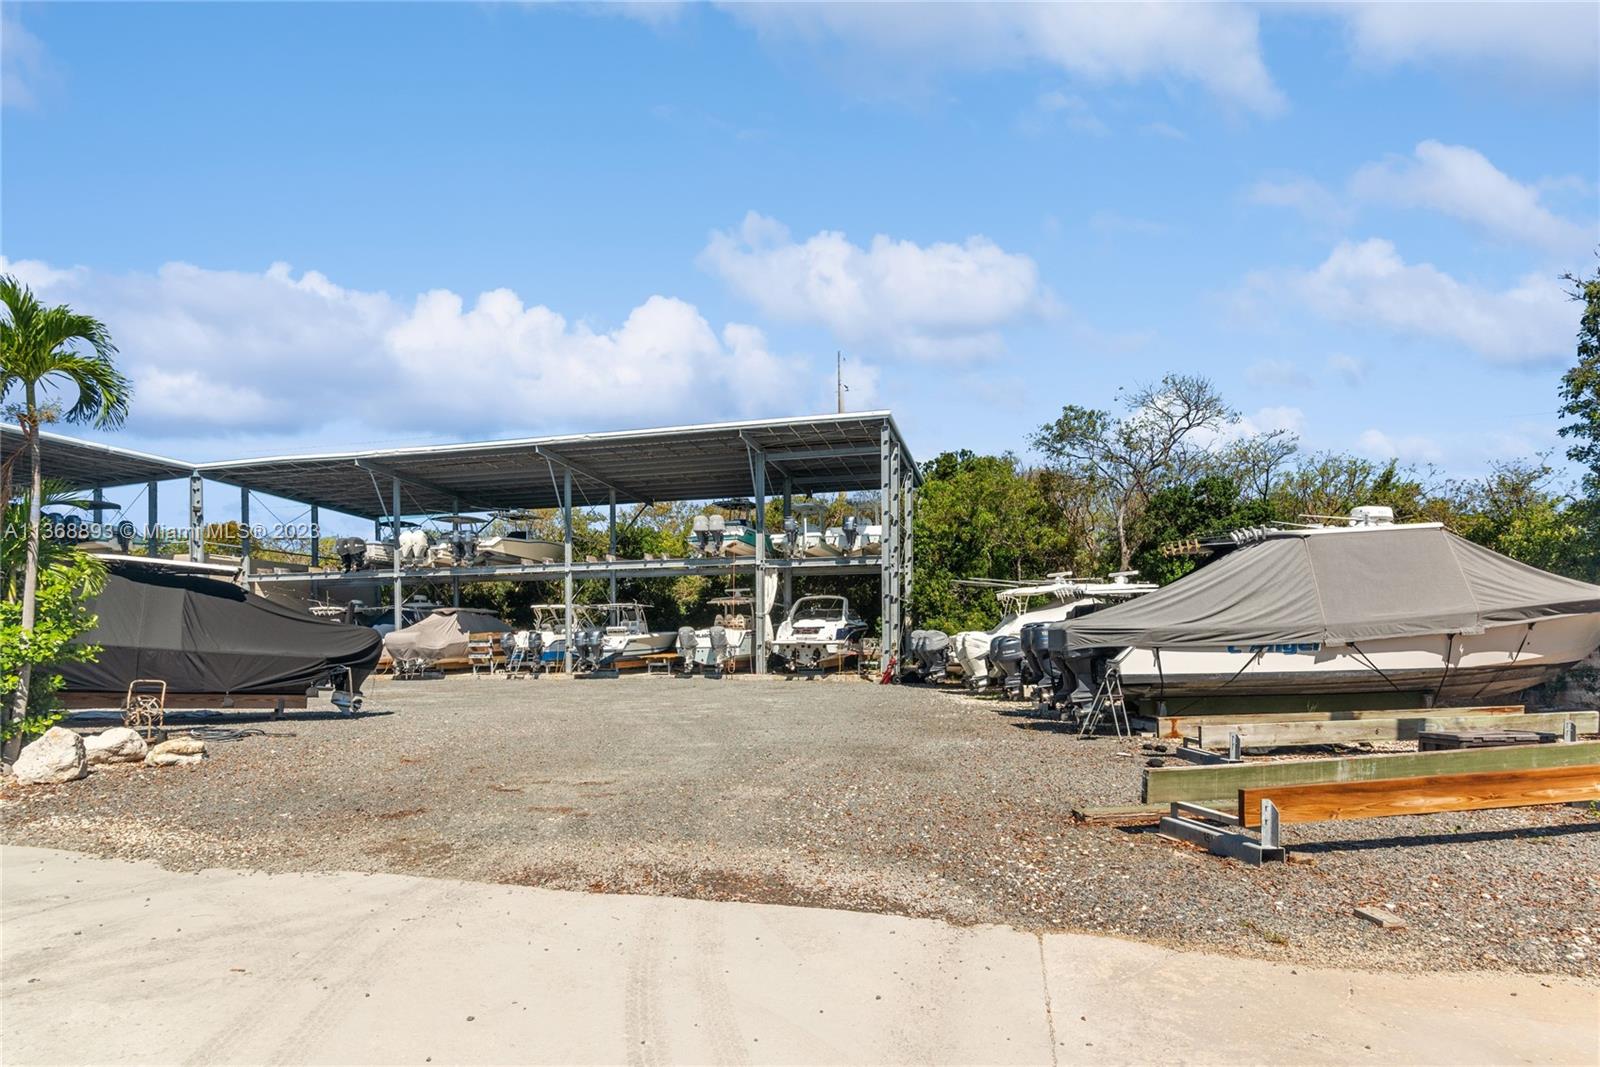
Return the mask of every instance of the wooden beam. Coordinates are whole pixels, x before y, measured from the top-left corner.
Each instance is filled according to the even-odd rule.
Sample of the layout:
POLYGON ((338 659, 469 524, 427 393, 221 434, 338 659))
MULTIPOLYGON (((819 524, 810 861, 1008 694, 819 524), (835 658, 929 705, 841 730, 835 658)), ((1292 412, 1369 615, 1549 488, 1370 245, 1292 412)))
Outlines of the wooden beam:
POLYGON ((1521 714, 1527 710, 1523 704, 1456 708, 1411 710, 1397 709, 1345 710, 1269 713, 1209 714, 1189 716, 1160 716, 1155 719, 1158 735, 1164 737, 1195 736, 1197 727, 1207 724, 1247 722, 1311 722, 1356 720, 1372 718, 1402 718, 1411 716, 1521 714))
POLYGON ((1560 733, 1568 721, 1576 722, 1580 734, 1600 733, 1600 711, 1576 711, 1526 714, 1453 715, 1404 715, 1385 718, 1298 722, 1253 722, 1202 723, 1199 727, 1198 747, 1205 749, 1227 749, 1231 733, 1238 733, 1243 748, 1274 748, 1375 741, 1415 739, 1422 731, 1448 731, 1487 728, 1529 730, 1560 733))
POLYGON ((1540 745, 1344 757, 1327 759, 1263 762, 1230 765, 1145 769, 1142 800, 1146 803, 1205 800, 1249 788, 1417 777, 1436 774, 1471 773, 1551 767, 1600 765, 1600 742, 1540 745))
POLYGON ((1411 778, 1239 789, 1239 812, 1246 827, 1260 827, 1262 799, 1269 799, 1277 806, 1281 823, 1323 822, 1455 811, 1481 810, 1600 800, 1600 766, 1591 765, 1474 773, 1448 774, 1411 778))
MULTIPOLYGON (((1081 806, 1072 810, 1071 815, 1074 822, 1085 825, 1128 825, 1155 824, 1171 812, 1171 803, 1134 804, 1099 806, 1081 806)), ((1236 814, 1234 798, 1200 802, 1201 805, 1228 814, 1236 814)))

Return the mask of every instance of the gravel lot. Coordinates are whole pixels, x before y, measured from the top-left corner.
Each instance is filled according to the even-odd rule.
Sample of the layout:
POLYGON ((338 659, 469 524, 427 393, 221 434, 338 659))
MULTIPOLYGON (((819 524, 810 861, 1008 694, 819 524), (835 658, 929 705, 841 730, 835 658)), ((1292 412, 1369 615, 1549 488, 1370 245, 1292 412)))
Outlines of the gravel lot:
POLYGON ((369 685, 369 711, 354 720, 316 713, 251 723, 270 734, 210 745, 213 759, 190 768, 111 768, 62 787, 0 786, 0 835, 8 842, 152 859, 172 868, 389 871, 564 888, 812 905, 1119 935, 1173 945, 1318 964, 1411 970, 1499 968, 1600 977, 1600 821, 1583 809, 1560 807, 1287 827, 1287 841, 1312 862, 1249 868, 1140 831, 1071 825, 1073 806, 1135 802, 1144 758, 1136 743, 1079 739, 956 691, 870 685, 853 679, 684 681, 657 676, 604 681, 470 679, 369 685), (1409 929, 1387 933, 1350 915, 1361 904, 1386 906, 1408 919, 1409 929))

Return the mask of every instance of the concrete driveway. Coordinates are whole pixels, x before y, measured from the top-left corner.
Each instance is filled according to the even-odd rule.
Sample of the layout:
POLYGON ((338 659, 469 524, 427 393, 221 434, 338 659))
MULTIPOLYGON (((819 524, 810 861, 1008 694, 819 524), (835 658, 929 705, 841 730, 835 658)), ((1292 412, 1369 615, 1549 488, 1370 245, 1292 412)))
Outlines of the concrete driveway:
POLYGON ((1574 981, 1507 975, 1396 975, 1323 970, 1179 952, 1111 939, 1023 932, 832 910, 563 892, 394 875, 185 873, 59 851, 8 846, 0 851, 0 1054, 6 1063, 757 1063, 1086 1063, 1205 1062, 1379 1063, 1594 1063, 1600 1060, 1600 989, 1574 981))

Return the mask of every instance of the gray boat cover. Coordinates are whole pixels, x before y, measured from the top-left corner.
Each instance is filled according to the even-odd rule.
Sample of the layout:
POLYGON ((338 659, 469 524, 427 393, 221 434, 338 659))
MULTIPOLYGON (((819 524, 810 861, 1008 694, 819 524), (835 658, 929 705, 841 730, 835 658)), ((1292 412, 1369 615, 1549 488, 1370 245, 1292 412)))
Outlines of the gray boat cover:
POLYGON ((105 587, 88 604, 98 623, 81 640, 102 648, 94 662, 67 662, 57 668, 68 691, 120 693, 135 679, 164 679, 170 694, 245 694, 300 695, 311 686, 326 683, 337 668, 349 668, 357 688, 375 665, 381 652, 379 635, 369 628, 326 620, 246 592, 234 584, 208 576, 129 561, 110 562, 105 587))
POLYGON ((512 628, 494 615, 469 609, 439 608, 412 626, 386 634, 383 638, 384 651, 392 658, 403 656, 419 657, 430 662, 466 658, 470 633, 491 632, 509 632, 512 628))
POLYGON ((1434 634, 1476 634, 1493 625, 1600 611, 1600 587, 1538 570, 1463 539, 1435 524, 1282 534, 1237 551, 1157 591, 1065 624, 1073 647, 1137 646, 1160 647, 1295 643, 1346 645, 1372 640, 1434 634))

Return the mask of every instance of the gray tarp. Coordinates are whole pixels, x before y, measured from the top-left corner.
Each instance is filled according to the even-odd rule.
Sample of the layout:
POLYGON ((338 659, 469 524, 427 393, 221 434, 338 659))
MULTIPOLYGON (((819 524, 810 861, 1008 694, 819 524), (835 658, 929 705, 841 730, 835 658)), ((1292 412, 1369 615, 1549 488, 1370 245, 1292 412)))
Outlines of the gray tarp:
POLYGON ((386 634, 383 639, 383 650, 393 658, 400 656, 417 656, 432 662, 466 658, 470 633, 511 631, 511 627, 493 615, 468 609, 440 608, 412 626, 386 634))
POLYGON ((1235 552, 1155 592, 1066 624, 1073 646, 1173 647, 1317 642, 1330 645, 1428 634, 1481 632, 1486 625, 1600 611, 1600 587, 1535 569, 1469 542, 1437 526, 1418 525, 1277 536, 1235 552))

